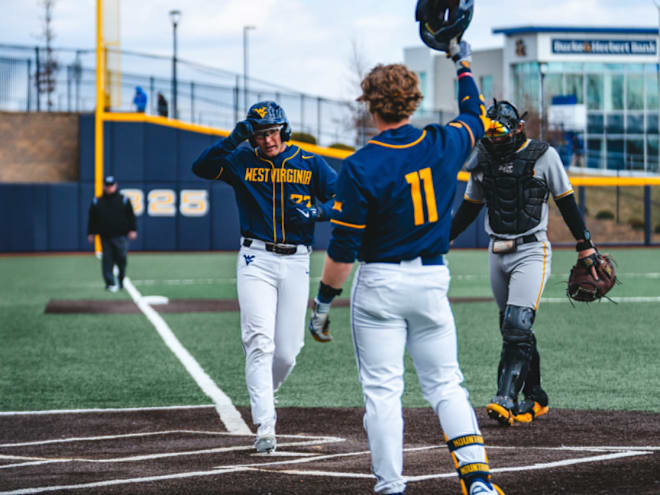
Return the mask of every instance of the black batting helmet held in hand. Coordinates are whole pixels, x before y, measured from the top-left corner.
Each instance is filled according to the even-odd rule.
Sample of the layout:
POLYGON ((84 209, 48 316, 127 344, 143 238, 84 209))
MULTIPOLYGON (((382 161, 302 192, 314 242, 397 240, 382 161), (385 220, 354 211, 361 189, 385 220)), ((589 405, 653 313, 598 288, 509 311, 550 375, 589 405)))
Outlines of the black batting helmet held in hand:
MULTIPOLYGON (((290 140, 292 132, 288 119, 282 107, 275 102, 266 100, 256 103, 249 108, 247 115, 247 120, 249 120, 255 130, 262 128, 278 125, 282 126, 280 133, 282 143, 290 140)), ((254 146, 256 145, 252 136, 250 136, 250 143, 254 146)))
POLYGON ((474 8, 474 0, 418 0, 416 10, 416 19, 420 24, 420 36, 423 42, 432 49, 448 52, 450 40, 455 39, 458 43, 472 20, 474 8))

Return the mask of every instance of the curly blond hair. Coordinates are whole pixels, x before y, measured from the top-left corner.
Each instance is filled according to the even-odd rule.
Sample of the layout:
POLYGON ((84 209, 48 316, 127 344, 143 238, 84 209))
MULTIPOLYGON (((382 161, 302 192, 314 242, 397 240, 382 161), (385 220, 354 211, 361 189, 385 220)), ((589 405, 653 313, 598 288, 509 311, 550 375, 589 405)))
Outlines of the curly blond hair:
POLYGON ((369 112, 376 114, 388 123, 398 122, 412 115, 424 97, 418 87, 419 80, 417 74, 401 64, 384 65, 380 64, 373 68, 361 83, 362 94, 356 101, 367 103, 369 112))

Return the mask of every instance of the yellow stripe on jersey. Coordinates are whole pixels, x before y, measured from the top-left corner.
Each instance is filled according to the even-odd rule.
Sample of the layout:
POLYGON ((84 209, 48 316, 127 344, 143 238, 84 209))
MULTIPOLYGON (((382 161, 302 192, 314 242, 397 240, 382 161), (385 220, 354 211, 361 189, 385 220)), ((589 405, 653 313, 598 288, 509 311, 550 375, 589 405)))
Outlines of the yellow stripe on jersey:
POLYGON ((456 121, 459 123, 463 125, 464 127, 468 132, 471 140, 472 146, 473 148, 475 145, 475 140, 474 135, 472 131, 468 125, 465 122, 461 121, 456 121))
POLYGON ((573 189, 571 189, 561 194, 554 197, 555 200, 560 199, 574 193, 573 189))
POLYGON ((362 229, 366 228, 366 225, 358 225, 340 221, 335 219, 331 219, 330 222, 339 225, 347 227, 359 229, 362 229))
POLYGON ((221 167, 220 171, 217 176, 216 176, 214 180, 218 180, 222 174, 222 173, 224 169, 224 167, 221 167))
POLYGON ((398 149, 402 149, 411 147, 416 145, 424 139, 427 132, 424 130, 419 138, 413 142, 408 144, 402 145, 394 145, 374 140, 369 140, 367 144, 374 144, 385 147, 389 148, 398 149))
MULTIPOLYGON (((281 181, 281 214, 282 236, 283 234, 282 242, 284 243, 286 239, 284 220, 285 216, 284 211, 284 181, 281 181)), ((299 147, 294 154, 284 159, 281 168, 284 176, 285 166, 287 161, 295 157, 300 151, 301 151, 299 147)), ((311 177, 311 172, 310 175, 311 177)))
MULTIPOLYGON (((277 241, 276 231, 275 210, 275 182, 273 179, 272 184, 272 212, 273 234, 274 235, 273 242, 276 243, 277 241)), ((274 163, 266 159, 259 157, 259 159, 270 164, 271 166, 271 176, 274 176, 275 168, 274 163)))
POLYGON ((469 202, 472 203, 482 205, 483 203, 483 201, 473 200, 475 199, 470 198, 466 195, 464 195, 464 199, 469 202))

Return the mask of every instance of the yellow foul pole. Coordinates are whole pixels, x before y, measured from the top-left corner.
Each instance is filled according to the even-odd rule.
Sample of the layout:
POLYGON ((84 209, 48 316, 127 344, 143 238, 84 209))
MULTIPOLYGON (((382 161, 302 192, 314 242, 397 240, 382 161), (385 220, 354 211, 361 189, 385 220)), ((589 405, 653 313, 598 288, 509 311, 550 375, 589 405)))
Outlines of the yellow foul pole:
MULTIPOLYGON (((103 120, 105 109, 105 52, 103 28, 103 0, 97 0, 97 17, 96 22, 97 30, 96 53, 96 99, 95 124, 95 196, 99 196, 102 194, 103 174, 104 169, 103 162, 103 120)), ((99 236, 96 236, 95 245, 95 251, 100 254, 101 251, 100 240, 99 236)))

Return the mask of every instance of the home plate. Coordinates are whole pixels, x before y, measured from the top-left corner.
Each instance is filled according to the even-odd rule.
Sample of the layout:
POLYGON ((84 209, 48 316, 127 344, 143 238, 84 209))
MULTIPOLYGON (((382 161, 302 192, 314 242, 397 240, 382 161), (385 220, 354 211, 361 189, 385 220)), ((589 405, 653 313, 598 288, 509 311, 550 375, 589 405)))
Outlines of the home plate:
POLYGON ((169 299, 164 296, 153 295, 149 296, 143 296, 143 301, 150 305, 162 305, 167 304, 169 303, 169 299))
POLYGON ((280 451, 276 450, 275 452, 269 453, 255 453, 251 455, 260 457, 262 456, 269 457, 274 457, 278 456, 285 457, 296 457, 315 456, 319 455, 318 453, 298 452, 280 451))

